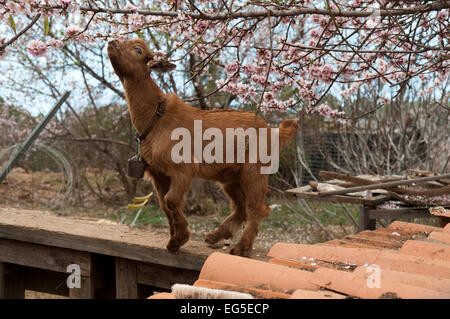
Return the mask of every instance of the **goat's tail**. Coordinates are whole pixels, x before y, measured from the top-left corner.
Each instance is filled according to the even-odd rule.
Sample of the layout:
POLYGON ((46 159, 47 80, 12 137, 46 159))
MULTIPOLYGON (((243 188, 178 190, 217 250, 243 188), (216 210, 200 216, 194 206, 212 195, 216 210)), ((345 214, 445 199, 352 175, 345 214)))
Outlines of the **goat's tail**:
POLYGON ((297 133, 299 128, 299 124, 296 120, 288 119, 282 121, 279 128, 279 136, 280 146, 282 146, 290 141, 297 133))

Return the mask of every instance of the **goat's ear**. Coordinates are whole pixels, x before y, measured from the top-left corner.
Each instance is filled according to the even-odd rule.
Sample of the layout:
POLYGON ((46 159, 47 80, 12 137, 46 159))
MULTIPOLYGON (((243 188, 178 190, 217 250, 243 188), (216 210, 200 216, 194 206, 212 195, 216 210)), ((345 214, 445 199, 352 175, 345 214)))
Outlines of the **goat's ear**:
POLYGON ((159 60, 161 61, 153 62, 149 62, 147 65, 149 70, 163 73, 172 71, 173 70, 176 68, 176 65, 166 60, 159 60))

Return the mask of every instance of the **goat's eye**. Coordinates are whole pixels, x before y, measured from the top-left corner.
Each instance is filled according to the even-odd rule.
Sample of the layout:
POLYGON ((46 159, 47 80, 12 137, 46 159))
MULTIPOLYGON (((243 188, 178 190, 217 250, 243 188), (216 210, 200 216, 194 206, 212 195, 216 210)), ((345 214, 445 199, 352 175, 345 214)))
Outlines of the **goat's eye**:
POLYGON ((134 48, 137 53, 141 55, 142 54, 142 50, 141 49, 136 47, 137 48, 134 48))

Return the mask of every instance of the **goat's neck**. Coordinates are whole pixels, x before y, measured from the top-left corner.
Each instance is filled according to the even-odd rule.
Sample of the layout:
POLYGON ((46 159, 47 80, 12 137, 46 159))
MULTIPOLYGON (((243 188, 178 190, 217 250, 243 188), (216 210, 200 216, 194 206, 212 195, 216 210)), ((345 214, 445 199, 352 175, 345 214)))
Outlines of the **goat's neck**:
POLYGON ((128 80, 127 78, 123 83, 131 120, 139 134, 141 134, 146 130, 156 111, 158 103, 163 100, 164 94, 157 84, 152 80, 148 74, 147 74, 145 78, 128 80))

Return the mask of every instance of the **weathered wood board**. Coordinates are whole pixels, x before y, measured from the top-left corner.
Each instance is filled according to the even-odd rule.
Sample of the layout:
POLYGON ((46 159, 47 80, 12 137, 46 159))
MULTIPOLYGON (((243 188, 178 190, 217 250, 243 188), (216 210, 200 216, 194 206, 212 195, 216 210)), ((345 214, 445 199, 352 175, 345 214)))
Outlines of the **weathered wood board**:
POLYGON ((381 195, 370 198, 366 198, 350 196, 341 195, 323 196, 319 196, 319 193, 313 192, 311 186, 307 185, 299 188, 291 189, 286 191, 287 193, 291 193, 295 195, 300 198, 318 201, 323 202, 342 203, 357 204, 371 206, 375 206, 385 201, 389 197, 385 195, 381 195))
POLYGON ((126 225, 100 223, 96 221, 57 216, 51 212, 22 210, 11 208, 0 208, 0 238, 10 239, 35 244, 66 248, 80 251, 100 254, 185 269, 200 270, 206 258, 215 250, 209 247, 204 243, 191 240, 176 253, 169 252, 166 247, 169 235, 165 232, 156 232, 131 228, 126 225))

